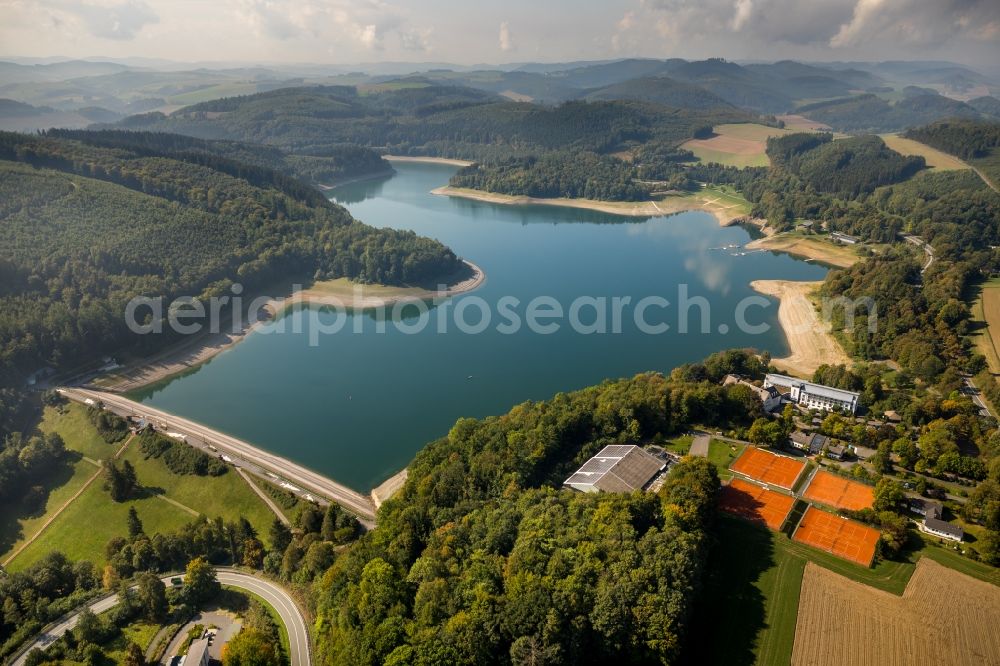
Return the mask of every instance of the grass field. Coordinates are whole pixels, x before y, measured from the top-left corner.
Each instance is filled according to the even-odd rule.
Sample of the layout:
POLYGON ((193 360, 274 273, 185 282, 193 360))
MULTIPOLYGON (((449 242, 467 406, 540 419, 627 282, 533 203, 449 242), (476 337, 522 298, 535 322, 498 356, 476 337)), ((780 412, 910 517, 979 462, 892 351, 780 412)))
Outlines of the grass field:
MULTIPOLYGON (((99 565, 104 563, 104 546, 113 537, 127 535, 126 519, 129 507, 134 505, 148 534, 173 531, 194 519, 202 512, 212 518, 220 516, 232 522, 246 516, 266 544, 273 513, 236 472, 230 471, 220 477, 203 477, 173 474, 160 459, 143 460, 137 442, 133 441, 121 458, 134 464, 140 484, 147 490, 145 495, 132 501, 117 503, 111 501, 100 478, 94 482, 75 500, 24 550, 9 565, 11 570, 23 569, 53 550, 62 551, 72 559, 88 559, 99 565)), ((79 457, 71 466, 52 481, 44 512, 26 515, 15 507, 0 507, 0 537, 8 535, 0 544, 6 553, 12 552, 20 543, 36 534, 40 526, 71 498, 98 468, 79 457)), ((87 419, 85 408, 71 403, 60 412, 48 407, 38 428, 44 432, 59 432, 69 450, 93 457, 109 457, 118 448, 104 443, 87 419)))
POLYGON ((765 152, 767 138, 794 133, 794 130, 777 128, 751 123, 725 124, 714 127, 715 136, 708 139, 693 139, 680 146, 691 151, 704 163, 714 162, 729 166, 744 167, 769 165, 769 159, 765 152))
POLYGON ((190 514, 153 496, 122 503, 112 502, 100 482, 93 484, 78 498, 29 546, 10 563, 9 569, 14 571, 23 569, 40 559, 49 552, 55 550, 61 551, 73 560, 88 559, 100 567, 105 563, 104 548, 108 541, 115 536, 127 536, 127 516, 129 507, 134 505, 147 533, 174 531, 194 518, 190 514))
POLYGON ((749 215, 752 207, 752 204, 733 188, 725 185, 717 185, 715 186, 707 186, 701 189, 701 196, 708 200, 713 200, 718 204, 740 215, 749 215))
POLYGON ((745 445, 727 442, 712 438, 709 444, 708 460, 714 464, 717 468, 721 479, 729 479, 733 478, 733 473, 729 471, 730 464, 743 452, 745 445))
POLYGON ((693 437, 690 435, 683 435, 659 444, 666 450, 681 456, 686 455, 689 451, 693 441, 693 437))

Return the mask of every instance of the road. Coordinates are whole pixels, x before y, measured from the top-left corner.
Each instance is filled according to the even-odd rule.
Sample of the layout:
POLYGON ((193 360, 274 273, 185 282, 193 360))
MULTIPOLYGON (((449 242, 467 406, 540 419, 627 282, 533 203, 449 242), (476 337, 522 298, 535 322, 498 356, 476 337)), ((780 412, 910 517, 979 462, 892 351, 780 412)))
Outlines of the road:
POLYGON ((102 403, 106 408, 121 416, 138 416, 154 424, 158 431, 183 434, 188 444, 204 450, 211 455, 226 455, 227 462, 279 485, 311 501, 321 498, 334 502, 355 514, 370 528, 375 522, 375 507, 369 496, 363 495, 285 458, 269 453, 246 442, 191 421, 111 393, 80 388, 59 388, 60 395, 78 402, 89 400, 102 403))
POLYGON ((979 389, 970 376, 963 379, 962 393, 970 398, 976 406, 980 408, 980 413, 982 416, 991 417, 993 416, 990 409, 982 398, 979 389))
MULTIPOLYGON (((286 629, 289 639, 289 654, 291 666, 309 666, 311 662, 308 633, 305 618, 293 599, 285 589, 273 582, 231 569, 217 569, 217 578, 221 584, 254 594, 262 598, 275 609, 286 629)), ((16 659, 12 662, 12 666, 24 666, 27 655, 33 649, 44 649, 76 625, 82 609, 49 628, 16 659)), ((118 595, 112 595, 91 603, 88 607, 96 614, 104 613, 118 604, 118 595)), ((176 574, 161 579, 165 585, 171 586, 171 579, 184 574, 176 574)))
POLYGON ((903 238, 908 242, 922 248, 927 256, 927 260, 921 270, 921 275, 923 275, 930 267, 933 263, 935 258, 934 250, 931 245, 927 243, 917 236, 911 235, 903 235, 903 238))

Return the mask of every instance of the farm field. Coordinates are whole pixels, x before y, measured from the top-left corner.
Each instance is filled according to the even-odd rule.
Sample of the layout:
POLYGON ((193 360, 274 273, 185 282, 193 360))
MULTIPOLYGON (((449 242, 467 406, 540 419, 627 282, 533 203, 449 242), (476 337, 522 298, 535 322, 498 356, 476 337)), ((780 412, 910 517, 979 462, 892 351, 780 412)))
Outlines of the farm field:
POLYGON ((978 296, 972 305, 973 326, 976 330, 971 336, 977 350, 984 355, 987 360, 990 370, 995 374, 1000 374, 1000 279, 995 278, 983 284, 978 296))
POLYGON ((769 159, 765 152, 767 138, 794 133, 794 130, 769 127, 757 124, 746 123, 744 124, 725 124, 714 127, 715 136, 708 139, 694 139, 686 142, 680 147, 692 151, 703 163, 715 162, 729 166, 744 167, 769 165, 769 159))
POLYGON ((1000 616, 1000 589, 957 572, 924 558, 918 564, 901 598, 852 581, 816 565, 807 564, 804 570, 791 664, 813 666, 855 664, 921 663, 940 665, 1000 664, 1000 625, 984 619, 1000 616), (863 609, 863 621, 859 621, 859 609, 863 609))
POLYGON ((874 501, 873 487, 846 479, 825 471, 820 470, 815 474, 804 493, 805 498, 817 502, 833 507, 854 510, 858 510, 871 507, 874 501))
POLYGON ((805 467, 805 463, 785 456, 780 456, 755 447, 748 447, 730 467, 732 471, 749 477, 758 481, 790 490, 793 486, 805 467))
POLYGON ((721 489, 720 504, 721 509, 751 521, 761 523, 774 530, 779 530, 791 510, 795 500, 791 496, 782 494, 735 477, 721 489))
POLYGON ((793 535, 795 541, 818 548, 861 565, 869 566, 873 560, 880 535, 877 530, 859 523, 815 508, 810 506, 806 511, 793 535))
POLYGON ((957 158, 934 148, 914 140, 905 138, 895 134, 884 134, 880 136, 889 148, 903 155, 911 155, 924 157, 928 166, 938 171, 944 171, 966 169, 970 168, 968 164, 957 158))

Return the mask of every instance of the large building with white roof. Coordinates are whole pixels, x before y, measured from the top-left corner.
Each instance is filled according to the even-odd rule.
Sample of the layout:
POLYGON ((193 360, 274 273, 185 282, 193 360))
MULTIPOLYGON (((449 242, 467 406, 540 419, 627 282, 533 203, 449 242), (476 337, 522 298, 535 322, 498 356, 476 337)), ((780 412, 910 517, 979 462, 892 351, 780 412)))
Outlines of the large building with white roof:
POLYGON ((810 409, 816 409, 839 412, 845 411, 855 415, 858 405, 859 393, 844 390, 818 384, 787 376, 769 373, 765 376, 764 387, 775 387, 780 390, 787 389, 787 394, 791 401, 810 409))

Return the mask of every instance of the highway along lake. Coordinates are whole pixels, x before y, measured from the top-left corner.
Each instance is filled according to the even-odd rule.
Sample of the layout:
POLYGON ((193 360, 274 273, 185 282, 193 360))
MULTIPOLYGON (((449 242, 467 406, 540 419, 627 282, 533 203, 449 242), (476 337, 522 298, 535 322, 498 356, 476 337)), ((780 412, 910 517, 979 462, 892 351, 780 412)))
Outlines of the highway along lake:
POLYGON ((751 346, 781 356, 788 350, 777 322, 777 301, 759 301, 745 311, 745 321, 768 328, 763 334, 740 331, 736 311, 741 300, 756 295, 747 284, 754 279, 819 280, 828 269, 772 252, 740 252, 751 235, 741 227, 722 228, 708 213, 692 212, 663 218, 631 219, 582 210, 541 206, 507 206, 431 195, 430 190, 446 184, 455 167, 427 164, 399 164, 396 175, 380 181, 359 182, 331 191, 331 196, 367 224, 411 230, 438 239, 486 271, 487 281, 479 289, 429 309, 423 328, 414 305, 401 314, 406 331, 389 323, 382 333, 372 313, 351 313, 338 333, 316 336, 315 322, 332 327, 338 313, 320 309, 295 309, 195 370, 133 393, 133 398, 211 426, 289 458, 363 492, 402 469, 425 443, 445 435, 458 418, 502 414, 517 404, 648 370, 666 371, 724 348, 751 346), (538 297, 550 297, 535 312, 553 312, 552 300, 563 309, 563 318, 535 317, 547 332, 527 326, 528 304, 538 297), (691 305, 683 317, 677 303, 682 288, 688 299, 704 298, 710 306, 710 328, 702 332, 703 308, 691 305), (588 297, 575 313, 584 330, 575 331, 568 310, 579 297, 588 297), (631 299, 615 326, 613 298, 631 299), (481 329, 486 309, 491 322, 480 333, 463 332, 457 324, 459 310, 467 331, 481 329), (603 334, 596 331, 601 299, 607 304, 603 334), (506 297, 506 311, 522 320, 519 328, 501 314, 500 300, 506 297), (635 305, 644 298, 650 303, 637 324, 635 305), (268 329, 284 323, 283 334, 268 329))

